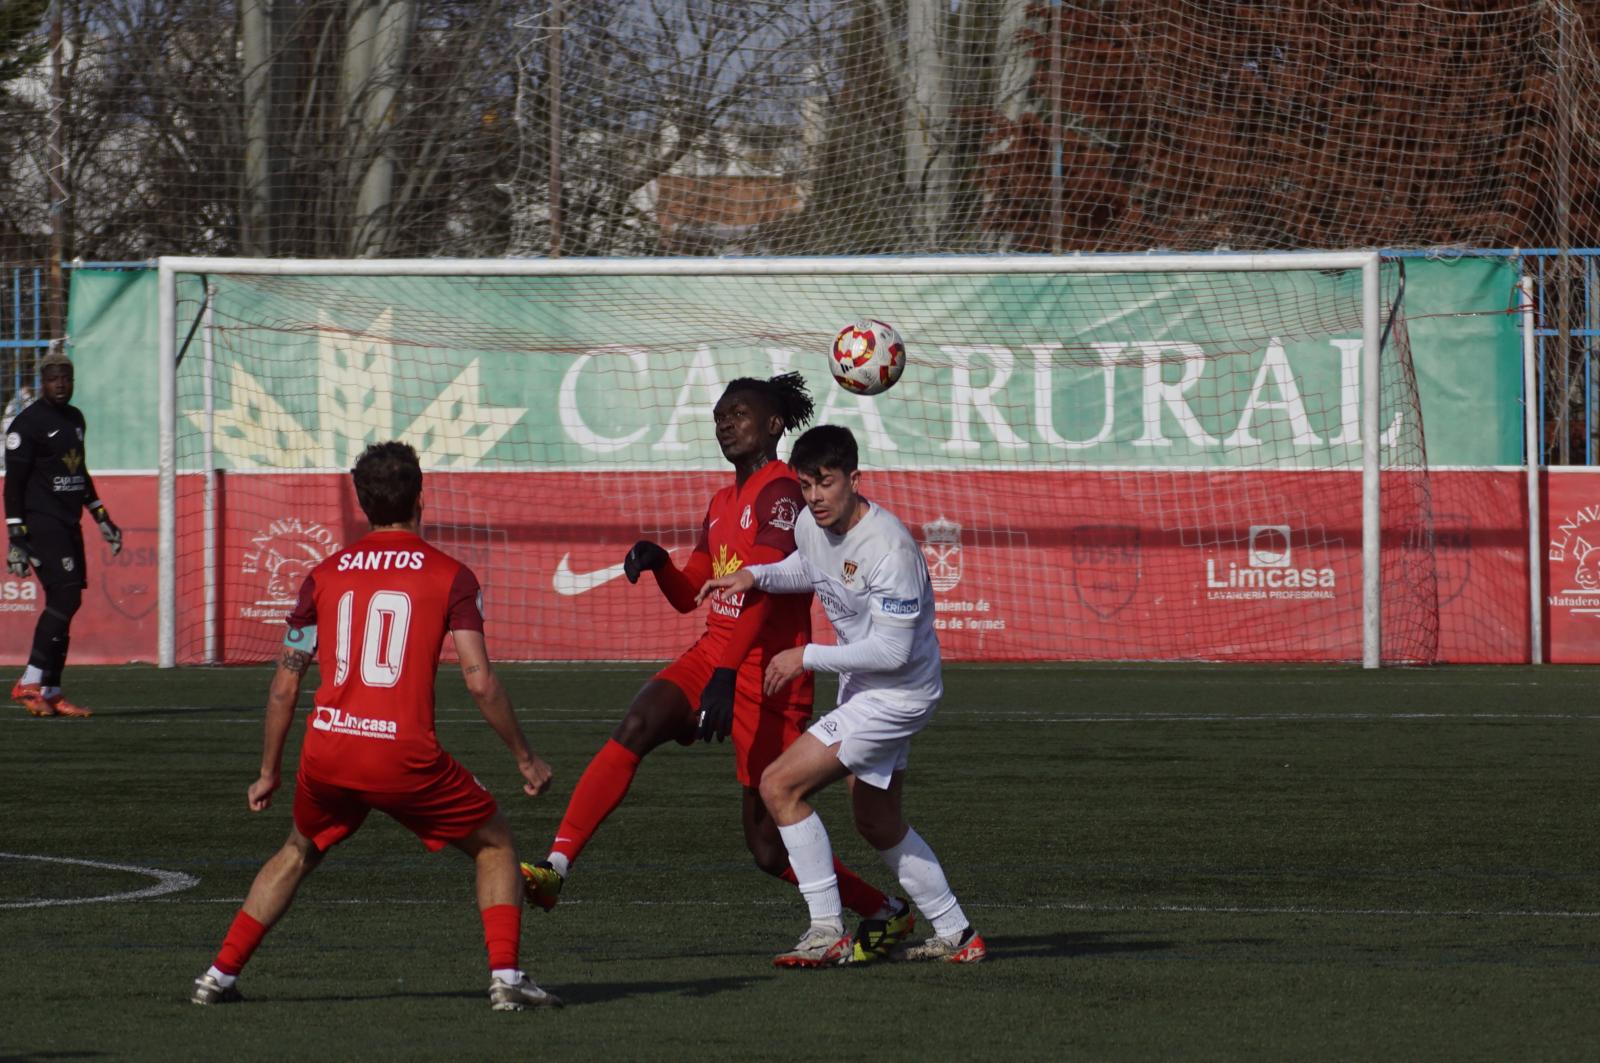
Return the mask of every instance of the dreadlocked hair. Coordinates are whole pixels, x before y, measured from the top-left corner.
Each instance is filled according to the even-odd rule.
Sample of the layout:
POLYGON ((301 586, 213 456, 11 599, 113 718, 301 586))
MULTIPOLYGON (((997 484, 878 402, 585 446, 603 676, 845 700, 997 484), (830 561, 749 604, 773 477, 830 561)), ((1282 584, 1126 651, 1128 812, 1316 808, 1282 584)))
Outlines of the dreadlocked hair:
POLYGON ((781 418, 786 430, 793 430, 808 423, 814 414, 814 404, 801 373, 792 371, 765 379, 743 377, 735 379, 728 384, 724 392, 747 390, 759 394, 771 404, 774 410, 781 418))

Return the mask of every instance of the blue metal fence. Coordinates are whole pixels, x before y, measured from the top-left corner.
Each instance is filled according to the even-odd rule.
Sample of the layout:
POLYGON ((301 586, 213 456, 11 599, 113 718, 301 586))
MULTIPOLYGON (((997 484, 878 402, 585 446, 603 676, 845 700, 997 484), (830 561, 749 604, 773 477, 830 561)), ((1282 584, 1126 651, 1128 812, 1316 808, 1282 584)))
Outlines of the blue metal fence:
POLYGON ((17 399, 23 388, 33 389, 36 385, 36 366, 38 359, 50 347, 45 302, 45 275, 42 267, 19 267, 0 272, 0 372, 0 409, 4 409, 7 418, 16 412, 17 399))

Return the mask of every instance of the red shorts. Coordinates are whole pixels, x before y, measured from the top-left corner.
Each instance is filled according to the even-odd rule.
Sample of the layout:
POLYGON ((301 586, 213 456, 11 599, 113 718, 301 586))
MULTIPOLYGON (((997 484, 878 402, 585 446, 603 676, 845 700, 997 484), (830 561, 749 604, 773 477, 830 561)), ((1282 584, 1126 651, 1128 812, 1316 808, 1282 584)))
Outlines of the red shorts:
MULTIPOLYGON (((757 646, 748 654, 738 670, 735 689, 734 714, 731 736, 735 751, 737 777, 743 786, 755 788, 766 768, 805 731, 812 712, 814 685, 813 674, 806 672, 769 699, 761 693, 765 664, 776 651, 757 646)), ((684 731, 676 739, 686 746, 696 741, 695 728, 701 695, 722 654, 720 646, 703 637, 653 678, 669 681, 683 691, 693 711, 684 731)))
POLYGON ((454 759, 445 754, 437 775, 405 791, 351 790, 299 772, 293 802, 293 819, 296 829, 324 851, 356 832, 372 809, 384 812, 417 835, 429 851, 437 851, 450 842, 466 837, 496 813, 498 805, 488 791, 454 759))

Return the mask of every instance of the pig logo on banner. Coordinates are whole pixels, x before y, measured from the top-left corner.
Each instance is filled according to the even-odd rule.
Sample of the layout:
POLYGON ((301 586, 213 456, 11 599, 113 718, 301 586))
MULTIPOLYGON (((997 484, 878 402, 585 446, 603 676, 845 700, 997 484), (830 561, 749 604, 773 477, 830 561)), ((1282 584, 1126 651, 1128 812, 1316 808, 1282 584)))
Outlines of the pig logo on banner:
POLYGON ((1142 563, 1140 530, 1134 525, 1080 525, 1069 530, 1074 584, 1079 602, 1101 620, 1109 620, 1122 611, 1135 598, 1142 576, 1142 563))
POLYGON ((241 574, 255 579, 253 586, 260 596, 243 613, 248 619, 281 620, 283 610, 293 606, 302 582, 316 565, 340 548, 333 531, 319 522, 287 517, 274 520, 251 535, 241 566, 241 574))
POLYGON ((1573 616, 1600 618, 1600 505, 1585 505, 1564 517, 1554 520, 1547 550, 1550 592, 1546 602, 1552 610, 1565 609, 1573 616))

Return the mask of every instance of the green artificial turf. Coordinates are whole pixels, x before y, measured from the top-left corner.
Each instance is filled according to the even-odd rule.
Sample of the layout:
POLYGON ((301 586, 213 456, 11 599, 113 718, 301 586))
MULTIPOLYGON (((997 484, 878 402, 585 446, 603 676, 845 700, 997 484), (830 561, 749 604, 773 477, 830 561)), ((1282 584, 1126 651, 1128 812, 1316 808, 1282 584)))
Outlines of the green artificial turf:
MULTIPOLYGON (((913 747, 907 815, 941 855, 954 889, 990 947, 989 964, 783 971, 769 965, 807 923, 798 893, 755 870, 743 848, 730 748, 667 746, 647 758, 626 801, 583 854, 555 912, 525 914, 524 966, 569 1003, 563 1011, 492 1014, 469 861, 454 850, 432 855, 381 815, 329 856, 243 974, 244 1005, 204 1009, 187 1004, 188 983, 207 966, 256 869, 288 833, 289 791, 265 814, 248 813, 243 791, 255 774, 266 669, 73 668, 69 695, 98 710, 91 721, 0 715, 0 1059, 871 1059, 992 1058, 1593 1059, 1600 1041, 1600 722, 1592 671, 1554 667, 1367 671, 1335 667, 1077 666, 949 668, 944 706, 913 747), (149 889, 160 871, 197 877, 194 886, 151 898, 41 905, 149 889)), ((440 684, 440 739, 501 798, 526 857, 541 858, 575 782, 649 669, 503 667, 526 731, 558 776, 545 798, 522 798, 513 765, 447 668, 440 684)), ((851 830, 841 791, 817 800, 841 857, 886 889, 887 870, 851 830)))

